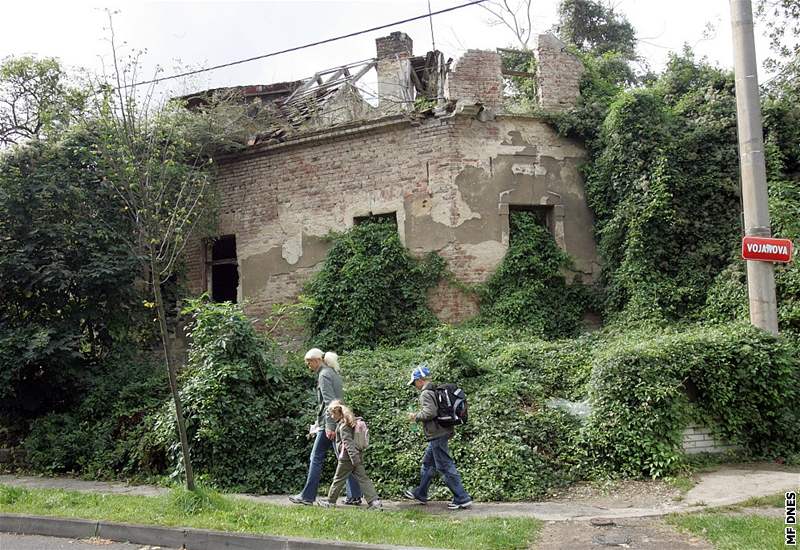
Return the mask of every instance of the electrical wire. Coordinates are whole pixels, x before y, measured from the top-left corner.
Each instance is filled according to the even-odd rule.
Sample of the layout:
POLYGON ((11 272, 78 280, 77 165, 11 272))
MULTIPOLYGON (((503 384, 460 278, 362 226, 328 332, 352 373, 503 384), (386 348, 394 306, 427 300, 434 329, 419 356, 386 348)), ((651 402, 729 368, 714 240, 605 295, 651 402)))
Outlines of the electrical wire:
POLYGON ((197 74, 250 62, 300 50, 360 35, 414 21, 427 18, 485 2, 486 0, 475 0, 463 4, 443 9, 433 12, 429 12, 421 15, 342 35, 307 44, 248 58, 204 68, 139 82, 121 86, 115 89, 133 88, 142 85, 155 84, 168 80, 190 76, 197 74))

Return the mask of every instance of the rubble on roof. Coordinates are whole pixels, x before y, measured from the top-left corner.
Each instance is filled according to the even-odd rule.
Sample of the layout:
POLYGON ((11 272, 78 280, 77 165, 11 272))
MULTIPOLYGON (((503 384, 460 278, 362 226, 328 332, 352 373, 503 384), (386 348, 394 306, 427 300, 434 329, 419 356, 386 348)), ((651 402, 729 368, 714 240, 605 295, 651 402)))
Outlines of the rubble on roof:
POLYGON ((276 113, 283 123, 255 135, 251 144, 284 141, 290 134, 303 130, 311 130, 372 117, 375 110, 363 97, 357 84, 376 64, 375 58, 321 71, 304 81, 289 95, 276 102, 276 113))

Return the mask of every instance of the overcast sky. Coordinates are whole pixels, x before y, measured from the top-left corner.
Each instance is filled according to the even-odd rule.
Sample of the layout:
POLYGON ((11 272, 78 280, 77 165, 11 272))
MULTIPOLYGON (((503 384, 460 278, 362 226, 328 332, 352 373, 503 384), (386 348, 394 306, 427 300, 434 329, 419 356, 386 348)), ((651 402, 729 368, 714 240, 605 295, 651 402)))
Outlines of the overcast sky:
MULTIPOLYGON (((117 2, 6 0, 2 6, 4 24, 0 39, 0 56, 28 54, 58 57, 67 67, 84 67, 98 73, 109 58, 107 7, 118 11, 113 20, 117 39, 126 42, 127 49, 147 49, 143 75, 151 76, 156 65, 164 67, 164 74, 171 74, 176 67, 191 68, 215 65, 279 50, 408 18, 428 12, 427 0, 296 1, 150 2, 117 2)), ((679 50, 684 42, 692 45, 697 53, 722 66, 732 67, 729 7, 728 0, 615 0, 616 9, 626 15, 635 27, 640 40, 639 52, 655 70, 662 67, 669 52, 679 50), (704 30, 709 23, 717 30, 704 40, 704 30)), ((280 56, 206 73, 194 80, 171 83, 171 92, 185 92, 187 88, 202 88, 292 80, 310 76, 316 71, 375 56, 374 39, 398 29, 412 36, 417 55, 431 49, 431 30, 427 19, 280 56)), ((509 30, 488 24, 489 14, 476 5, 432 18, 436 47, 452 58, 469 48, 489 49, 513 44, 509 30)), ((534 0, 535 10, 534 29, 547 31, 556 21, 557 0, 534 0)), ((430 0, 432 11, 458 5, 467 0, 430 0)), ((767 54, 767 43, 756 27, 757 53, 760 60, 767 54)))

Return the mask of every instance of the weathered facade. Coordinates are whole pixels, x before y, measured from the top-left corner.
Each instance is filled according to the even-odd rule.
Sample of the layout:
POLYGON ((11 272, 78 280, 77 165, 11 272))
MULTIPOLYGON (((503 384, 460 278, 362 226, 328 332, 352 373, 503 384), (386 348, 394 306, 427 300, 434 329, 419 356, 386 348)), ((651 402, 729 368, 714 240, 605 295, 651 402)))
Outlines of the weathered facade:
MULTIPOLYGON (((500 56, 494 52, 470 50, 450 68, 440 57, 428 55, 426 82, 420 82, 421 62, 412 55, 410 38, 400 32, 377 40, 380 103, 335 126, 317 126, 279 141, 264 141, 219 161, 220 217, 219 235, 226 237, 213 246, 197 243, 188 255, 189 281, 193 292, 215 289, 220 296, 226 291, 248 301, 249 314, 266 315, 272 304, 290 301, 300 292, 305 281, 320 267, 330 244, 324 238, 331 230, 340 231, 352 226, 361 217, 376 215, 395 217, 400 238, 413 253, 438 252, 458 279, 468 283, 486 280, 502 259, 509 245, 509 213, 515 209, 536 210, 553 234, 558 245, 573 257, 577 276, 590 283, 599 273, 592 231, 592 215, 586 203, 583 182, 578 169, 586 154, 580 144, 557 135, 551 127, 534 117, 504 113, 500 56), (438 88, 437 107, 421 115, 412 102, 422 85, 438 88)), ((576 100, 582 67, 552 36, 541 37, 536 52, 539 71, 539 102, 550 109, 566 108, 576 100)), ((430 304, 441 319, 452 322, 465 319, 477 312, 473 299, 444 282, 431 293, 430 304)))

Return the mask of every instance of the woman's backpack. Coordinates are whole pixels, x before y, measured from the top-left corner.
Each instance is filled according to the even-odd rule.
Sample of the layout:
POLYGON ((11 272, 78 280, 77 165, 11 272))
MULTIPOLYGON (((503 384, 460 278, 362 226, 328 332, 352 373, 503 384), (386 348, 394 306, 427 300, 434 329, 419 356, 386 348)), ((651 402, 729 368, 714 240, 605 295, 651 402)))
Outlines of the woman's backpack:
POLYGON ((443 384, 435 387, 434 391, 437 399, 438 409, 436 421, 443 426, 454 426, 466 424, 468 419, 468 406, 465 391, 454 384, 443 384))
POLYGON ((359 451, 365 450, 369 445, 369 430, 367 424, 361 417, 356 417, 356 424, 354 430, 354 440, 356 447, 359 451))

